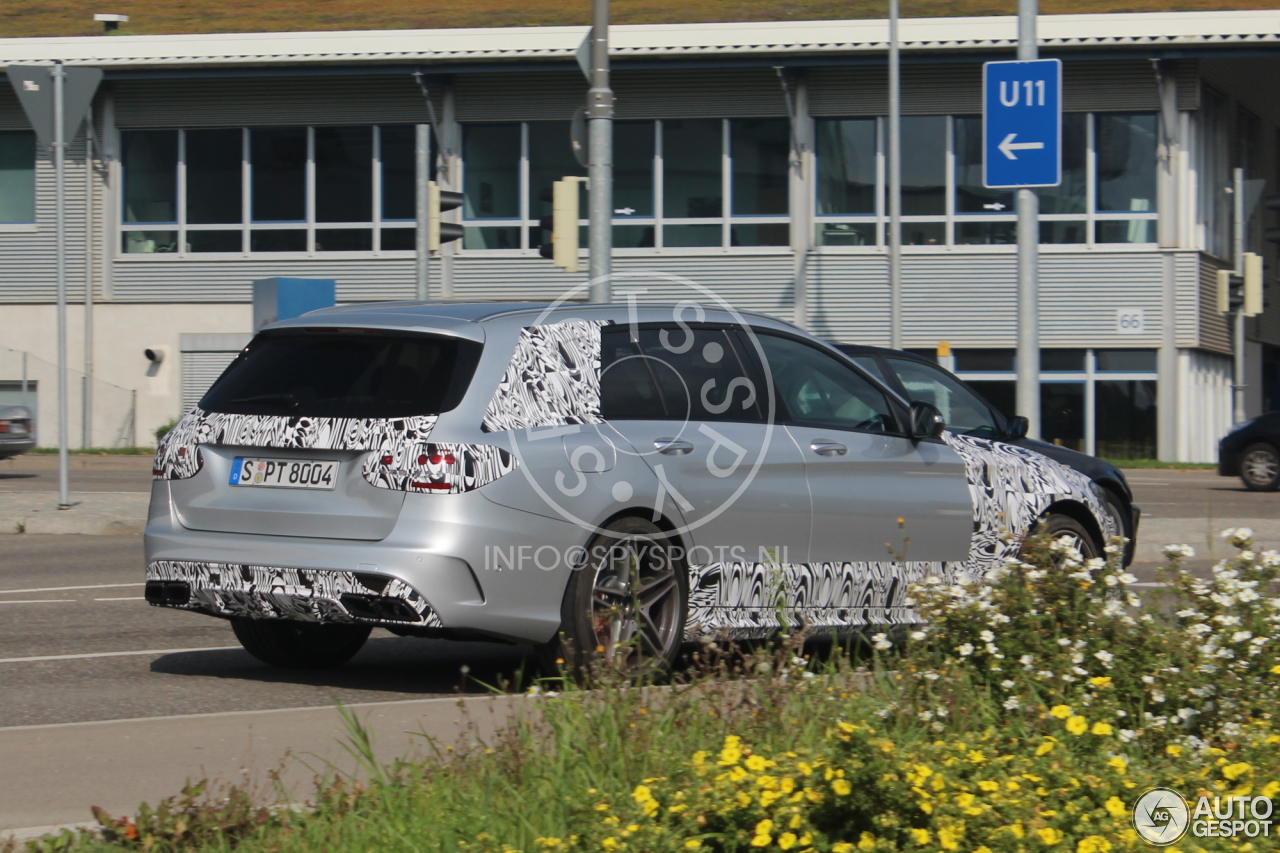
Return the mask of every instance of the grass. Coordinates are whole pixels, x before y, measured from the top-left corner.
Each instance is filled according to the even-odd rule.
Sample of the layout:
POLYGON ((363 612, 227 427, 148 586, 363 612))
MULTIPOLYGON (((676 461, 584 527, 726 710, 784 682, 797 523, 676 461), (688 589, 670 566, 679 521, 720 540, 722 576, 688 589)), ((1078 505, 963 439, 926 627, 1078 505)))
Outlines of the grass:
POLYGON ((1105 461, 1123 469, 1150 469, 1173 470, 1217 470, 1217 463, 1202 463, 1168 462, 1151 459, 1136 459, 1104 458, 1105 461))
MULTIPOLYGON (((122 35, 159 34, 569 25, 586 25, 590 19, 590 0, 440 0, 432 5, 409 0, 276 0, 271 4, 252 0, 190 0, 163 4, 152 0, 116 0, 109 5, 112 12, 131 16, 118 32, 122 35)), ((882 0, 627 0, 613 0, 612 21, 617 24, 879 18, 888 14, 882 0)), ((101 35, 104 29, 92 17, 104 8, 100 0, 7 0, 0 15, 0 37, 101 35)), ((1042 0, 1041 14, 1272 9, 1275 0, 1042 0)), ((935 0, 928 3, 905 3, 903 14, 914 17, 1006 15, 1017 13, 1013 0, 935 0)))

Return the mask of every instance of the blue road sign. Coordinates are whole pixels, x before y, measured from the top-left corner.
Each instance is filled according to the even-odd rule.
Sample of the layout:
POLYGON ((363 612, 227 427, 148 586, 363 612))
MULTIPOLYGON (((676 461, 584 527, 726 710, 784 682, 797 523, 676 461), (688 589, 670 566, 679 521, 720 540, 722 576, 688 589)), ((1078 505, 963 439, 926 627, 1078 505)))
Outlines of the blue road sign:
POLYGON ((991 188, 1055 186, 1061 182, 1061 61, 1054 59, 1049 60, 986 62, 984 68, 984 186, 991 188))

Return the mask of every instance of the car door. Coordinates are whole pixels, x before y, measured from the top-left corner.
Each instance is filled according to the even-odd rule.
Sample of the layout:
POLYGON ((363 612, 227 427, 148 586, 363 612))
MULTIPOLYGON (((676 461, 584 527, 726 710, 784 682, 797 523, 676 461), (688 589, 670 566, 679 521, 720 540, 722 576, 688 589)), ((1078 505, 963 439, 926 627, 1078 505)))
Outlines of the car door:
POLYGON ((810 526, 810 503, 803 454, 785 429, 766 422, 766 400, 752 372, 745 368, 727 328, 671 324, 606 327, 602 332, 602 415, 650 465, 659 482, 659 512, 682 522, 691 565, 718 562, 805 562, 810 526))
POLYGON ((809 561, 879 561, 901 558, 913 561, 959 561, 968 558, 973 528, 973 511, 964 462, 955 451, 939 440, 914 441, 905 434, 896 411, 881 388, 851 365, 803 339, 773 332, 757 331, 760 353, 770 373, 782 421, 802 451, 813 505, 809 561))

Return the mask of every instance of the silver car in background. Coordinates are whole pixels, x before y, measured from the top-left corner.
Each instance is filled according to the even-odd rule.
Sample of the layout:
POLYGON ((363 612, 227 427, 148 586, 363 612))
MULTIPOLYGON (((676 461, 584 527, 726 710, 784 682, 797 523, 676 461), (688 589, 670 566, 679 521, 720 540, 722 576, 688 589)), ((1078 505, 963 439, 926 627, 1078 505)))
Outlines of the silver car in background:
POLYGON ((33 413, 29 408, 22 406, 0 405, 0 459, 10 458, 31 451, 36 445, 36 436, 33 413))
POLYGON ((269 326, 260 332, 157 450, 146 540, 148 601, 229 619, 245 649, 268 663, 286 666, 332 666, 353 656, 376 625, 401 635, 527 641, 564 655, 670 662, 683 641, 701 636, 762 637, 785 625, 843 632, 918 622, 904 595, 913 581, 980 574, 1018 553, 1023 538, 1033 529, 1071 538, 1086 556, 1098 556, 1115 527, 1090 479, 1035 452, 988 439, 950 434, 930 404, 905 402, 835 349, 781 321, 713 306, 386 303, 328 309, 269 326))

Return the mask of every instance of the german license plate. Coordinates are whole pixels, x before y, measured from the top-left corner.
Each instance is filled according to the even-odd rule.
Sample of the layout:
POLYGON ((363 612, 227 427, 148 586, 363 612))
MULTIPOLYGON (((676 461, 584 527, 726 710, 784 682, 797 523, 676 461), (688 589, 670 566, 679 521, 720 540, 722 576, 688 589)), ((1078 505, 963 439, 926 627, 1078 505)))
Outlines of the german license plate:
POLYGON ((335 460, 278 459, 250 457, 235 457, 229 481, 231 486, 243 486, 331 490, 335 488, 339 462, 335 460))

